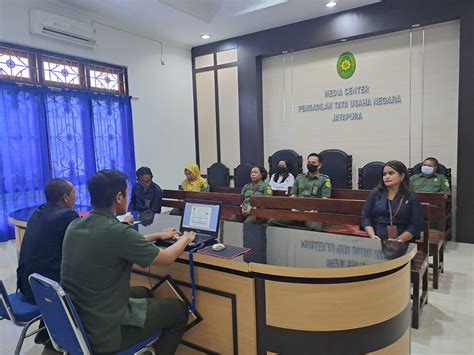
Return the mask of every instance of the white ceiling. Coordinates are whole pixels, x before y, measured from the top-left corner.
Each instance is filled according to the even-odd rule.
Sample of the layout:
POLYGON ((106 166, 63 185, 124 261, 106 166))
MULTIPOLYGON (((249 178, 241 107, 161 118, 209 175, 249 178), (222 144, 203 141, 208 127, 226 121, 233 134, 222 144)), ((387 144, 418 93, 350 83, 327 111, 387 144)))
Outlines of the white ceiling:
POLYGON ((113 26, 159 40, 164 40, 188 46, 196 46, 259 31, 329 14, 375 3, 381 0, 336 0, 337 6, 330 8, 325 7, 327 0, 51 0, 56 3, 81 10, 94 19, 99 20, 113 26), (212 36, 210 40, 202 40, 199 35, 207 33, 212 36))

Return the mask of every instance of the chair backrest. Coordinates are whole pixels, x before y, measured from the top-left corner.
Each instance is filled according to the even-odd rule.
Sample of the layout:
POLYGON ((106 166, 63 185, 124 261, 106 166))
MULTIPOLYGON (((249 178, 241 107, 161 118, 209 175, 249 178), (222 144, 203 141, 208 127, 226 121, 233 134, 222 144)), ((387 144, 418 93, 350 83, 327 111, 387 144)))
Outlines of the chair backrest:
POLYGON ((320 171, 324 174, 329 176, 333 188, 344 189, 352 189, 352 156, 339 149, 328 149, 319 153, 323 159, 322 167, 320 171))
POLYGON ((72 302, 69 297, 58 283, 34 272, 29 278, 31 289, 41 313, 49 334, 53 342, 62 350, 73 355, 78 354, 92 354, 90 345, 82 323, 72 302))
POLYGON ((302 173, 302 156, 293 150, 286 149, 288 150, 280 150, 274 153, 268 159, 269 167, 270 171, 269 172, 269 177, 276 172, 279 161, 283 160, 287 161, 288 165, 287 167, 289 172, 293 174, 295 178, 302 173))
POLYGON ((2 280, 0 280, 0 319, 4 318, 8 320, 16 321, 15 318, 11 304, 9 299, 8 294, 5 288, 2 280))
POLYGON ((368 163, 362 168, 358 169, 358 188, 364 190, 371 190, 376 187, 379 183, 383 173, 383 167, 385 164, 384 162, 377 161, 368 163))
MULTIPOLYGON (((439 164, 437 172, 444 175, 448 180, 451 186, 451 170, 452 169, 448 168, 442 164, 439 164)), ((411 167, 413 168, 409 169, 410 176, 415 175, 421 173, 422 162, 421 162, 411 167)))
POLYGON ((211 187, 229 187, 230 183, 229 168, 221 163, 213 163, 207 170, 207 176, 208 182, 211 187))
POLYGON ((251 169, 252 169, 254 165, 250 163, 246 162, 247 163, 242 163, 237 166, 234 170, 234 183, 235 187, 241 188, 245 185, 251 181, 250 176, 251 169))

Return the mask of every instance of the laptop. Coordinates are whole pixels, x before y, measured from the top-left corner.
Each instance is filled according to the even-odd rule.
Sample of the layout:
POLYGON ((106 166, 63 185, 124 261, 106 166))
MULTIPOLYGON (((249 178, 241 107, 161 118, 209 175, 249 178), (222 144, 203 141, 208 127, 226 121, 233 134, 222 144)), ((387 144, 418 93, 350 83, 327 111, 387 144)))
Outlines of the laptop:
MULTIPOLYGON (((219 229, 221 210, 222 205, 220 201, 210 201, 188 200, 184 200, 184 207, 179 230, 182 233, 189 231, 194 231, 196 235, 194 242, 188 246, 192 247, 199 245, 212 245, 217 238, 219 233, 219 229)), ((177 241, 174 239, 168 239, 170 240, 159 241, 159 245, 168 246, 173 244, 177 241)))

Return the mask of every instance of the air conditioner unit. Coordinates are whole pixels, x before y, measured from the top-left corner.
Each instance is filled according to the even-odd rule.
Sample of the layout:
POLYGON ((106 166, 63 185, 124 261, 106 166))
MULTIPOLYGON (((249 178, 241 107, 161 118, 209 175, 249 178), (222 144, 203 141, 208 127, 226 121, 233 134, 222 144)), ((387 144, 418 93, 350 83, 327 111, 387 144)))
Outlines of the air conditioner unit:
POLYGON ((98 39, 96 31, 92 26, 92 24, 81 22, 62 16, 39 10, 30 10, 30 32, 33 34, 37 34, 55 38, 81 45, 96 47, 97 45, 98 39))

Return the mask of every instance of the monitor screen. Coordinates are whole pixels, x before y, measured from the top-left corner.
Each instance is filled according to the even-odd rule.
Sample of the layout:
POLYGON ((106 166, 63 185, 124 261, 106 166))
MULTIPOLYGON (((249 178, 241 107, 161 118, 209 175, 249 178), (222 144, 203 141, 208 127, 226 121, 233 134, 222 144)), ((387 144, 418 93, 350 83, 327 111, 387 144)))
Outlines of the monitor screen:
POLYGON ((185 204, 182 222, 182 228, 189 229, 193 229, 205 231, 216 232, 218 227, 219 217, 219 213, 220 205, 186 202, 185 204))

